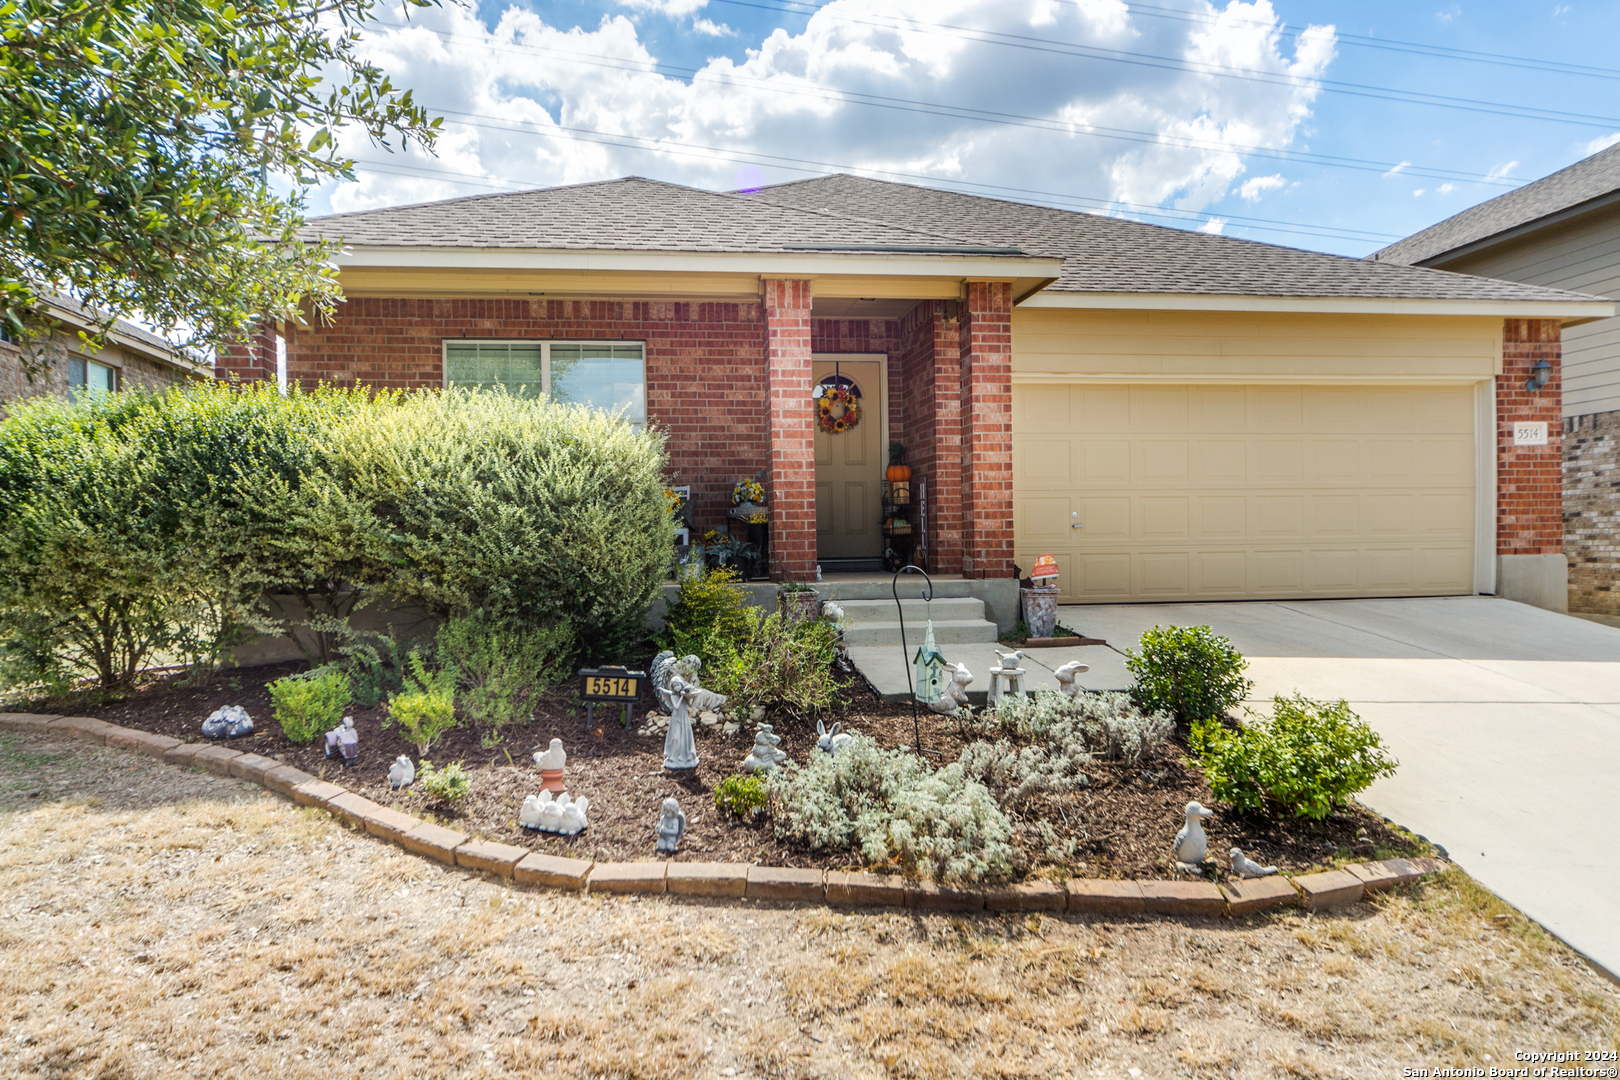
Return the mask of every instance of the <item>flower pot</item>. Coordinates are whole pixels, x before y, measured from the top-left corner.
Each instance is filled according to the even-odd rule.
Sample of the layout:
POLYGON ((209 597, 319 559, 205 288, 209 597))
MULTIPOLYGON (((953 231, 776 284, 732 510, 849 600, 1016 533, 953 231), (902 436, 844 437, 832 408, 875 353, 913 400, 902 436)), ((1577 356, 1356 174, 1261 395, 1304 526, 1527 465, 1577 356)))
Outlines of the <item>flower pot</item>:
POLYGON ((1056 624, 1058 599, 1061 589, 1054 585, 1019 589, 1024 621, 1030 637, 1052 637, 1056 624))
POLYGON ((791 592, 778 592, 778 600, 785 622, 792 623, 817 618, 819 614, 820 598, 819 593, 813 590, 791 592))
POLYGON ((542 780, 542 789, 557 794, 562 794, 566 790, 563 778, 565 770, 561 769, 550 770, 541 768, 540 773, 542 780))

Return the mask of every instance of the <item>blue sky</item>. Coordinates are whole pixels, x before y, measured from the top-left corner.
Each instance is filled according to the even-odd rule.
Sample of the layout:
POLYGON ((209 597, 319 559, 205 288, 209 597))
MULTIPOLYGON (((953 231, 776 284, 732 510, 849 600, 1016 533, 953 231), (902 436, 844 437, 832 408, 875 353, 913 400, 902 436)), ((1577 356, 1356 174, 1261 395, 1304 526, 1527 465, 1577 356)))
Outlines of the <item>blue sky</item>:
POLYGON ((636 174, 720 190, 845 170, 1359 256, 1620 139, 1619 4, 1237 2, 1086 0, 630 0, 607 3, 486 2, 473 6, 384 13, 366 41, 372 57, 448 123, 436 157, 389 155, 355 140, 350 149, 363 164, 358 181, 313 192, 310 211, 348 210, 636 174))

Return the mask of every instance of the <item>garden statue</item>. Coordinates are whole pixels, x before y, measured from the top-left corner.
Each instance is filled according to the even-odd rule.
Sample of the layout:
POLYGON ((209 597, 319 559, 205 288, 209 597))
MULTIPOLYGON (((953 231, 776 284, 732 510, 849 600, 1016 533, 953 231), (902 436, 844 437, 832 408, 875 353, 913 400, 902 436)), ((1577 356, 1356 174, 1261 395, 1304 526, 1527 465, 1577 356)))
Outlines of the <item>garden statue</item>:
POLYGON ((1232 872, 1235 876, 1242 878, 1275 875, 1279 873, 1277 866, 1263 867, 1247 858, 1240 848, 1233 846, 1229 852, 1229 859, 1232 872))
POLYGON ((410 786, 414 782, 415 776, 415 767, 408 755, 400 754, 389 768, 388 776, 391 787, 397 789, 410 786))
POLYGON ((700 762, 696 751, 690 712, 693 700, 702 692, 698 685, 677 674, 670 679, 669 690, 673 705, 664 745, 665 758, 663 764, 665 769, 676 770, 695 769, 700 762))
POLYGON ((344 716, 340 725, 325 734, 325 756, 332 759, 335 750, 341 757, 344 767, 354 766, 357 761, 358 736, 355 730, 352 716, 344 716))
POLYGON ((589 806, 589 799, 585 797, 570 801, 570 797, 565 793, 558 801, 563 806, 559 830, 562 835, 575 835, 583 831, 587 826, 587 814, 589 806))
POLYGON ((817 748, 829 754, 836 754, 852 739, 853 735, 841 733, 841 722, 835 722, 830 732, 825 726, 823 722, 818 719, 817 723, 818 739, 817 748))
POLYGON ((769 723, 758 723, 754 745, 749 755, 742 763, 741 768, 756 773, 770 771, 787 758, 787 754, 779 749, 781 738, 775 735, 769 723))
POLYGON ((1194 800, 1185 806, 1185 825, 1177 835, 1172 846, 1172 852, 1182 868, 1201 873, 1201 865, 1207 853, 1207 837, 1202 827, 1200 819, 1212 816, 1213 812, 1194 800))
POLYGON ((1089 671, 1089 665, 1076 661, 1071 661, 1062 665, 1054 671, 1054 675, 1059 685, 1059 691, 1067 697, 1076 697, 1081 692, 1075 681, 1077 675, 1089 671))
POLYGON ((943 665, 949 676, 949 681, 945 683, 939 699, 928 706, 931 710, 946 716, 953 716, 959 708, 968 706, 968 696, 967 687, 974 681, 974 677, 964 664, 947 662, 943 665))
POLYGON ((542 791, 540 795, 540 805, 539 826, 540 830, 550 832, 560 832, 563 815, 563 808, 560 802, 553 800, 550 792, 542 791))
POLYGON ((651 676, 654 693, 664 710, 672 712, 675 706, 670 687, 673 679, 678 675, 683 677, 695 688, 697 695, 691 703, 692 711, 698 713, 721 709, 727 700, 724 695, 702 689, 698 684, 698 676, 702 663, 699 657, 692 654, 677 660, 672 651, 665 650, 657 655, 652 663, 651 676))
POLYGON ((845 612, 840 606, 829 600, 822 604, 821 614, 824 620, 835 624, 841 622, 845 617, 845 612))
POLYGON ((201 730, 204 737, 210 739, 223 737, 228 738, 238 737, 252 732, 254 728, 252 720, 246 710, 239 706, 227 706, 214 711, 202 724, 201 730))
POLYGON ((687 827, 687 820, 676 799, 671 796, 663 801, 661 815, 655 829, 657 837, 657 850, 661 852, 674 853, 677 849, 687 827))
POLYGON ((1011 653, 1004 653, 997 649, 996 652, 1001 661, 1000 670, 1011 671, 1018 669, 1018 661, 1024 658, 1025 654, 1020 650, 1015 651, 1011 653))
POLYGON ((566 790, 563 779, 566 757, 562 742, 559 738, 552 738, 547 751, 534 753, 533 759, 541 772, 544 790, 559 795, 566 790))
POLYGON ((1026 655, 1021 651, 1006 653, 996 650, 1001 662, 999 666, 990 671, 990 686, 987 698, 989 704, 994 707, 1005 694, 1013 694, 1021 696, 1025 694, 1024 678, 1026 671, 1018 665, 1018 661, 1026 655))
POLYGON ((520 827, 531 830, 538 830, 541 825, 541 802, 537 795, 531 794, 525 798, 519 813, 518 820, 520 827))

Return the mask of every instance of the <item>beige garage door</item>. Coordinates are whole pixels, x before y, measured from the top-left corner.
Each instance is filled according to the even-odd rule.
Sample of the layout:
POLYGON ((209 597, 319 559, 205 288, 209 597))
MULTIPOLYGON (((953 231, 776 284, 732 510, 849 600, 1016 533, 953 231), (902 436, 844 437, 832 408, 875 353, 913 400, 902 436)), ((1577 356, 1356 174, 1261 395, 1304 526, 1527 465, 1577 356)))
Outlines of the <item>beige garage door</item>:
POLYGON ((1470 386, 1374 387, 1017 384, 1013 390, 1017 561, 1026 571, 1041 552, 1056 554, 1065 598, 1078 601, 1143 601, 1466 594, 1473 590, 1474 474, 1473 391, 1470 386))

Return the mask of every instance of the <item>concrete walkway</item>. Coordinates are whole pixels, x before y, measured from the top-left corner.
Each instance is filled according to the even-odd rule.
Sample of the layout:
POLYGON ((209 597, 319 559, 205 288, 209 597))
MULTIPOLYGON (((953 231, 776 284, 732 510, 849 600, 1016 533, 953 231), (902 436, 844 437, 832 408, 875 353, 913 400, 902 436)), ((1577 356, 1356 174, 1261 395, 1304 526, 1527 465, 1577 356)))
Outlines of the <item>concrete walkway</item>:
MULTIPOLYGON (((1157 605, 1065 606, 1059 621, 1122 649, 1136 645, 1142 631, 1156 625, 1211 625, 1249 658, 1257 711, 1274 693, 1347 700, 1381 735, 1401 765, 1394 778, 1378 781, 1363 797, 1368 806, 1446 848, 1454 861, 1620 981, 1620 690, 1620 629, 1491 597, 1157 605)), ((1092 688, 1125 688, 1129 681, 1121 662, 1116 681, 1093 679, 1092 688)))

